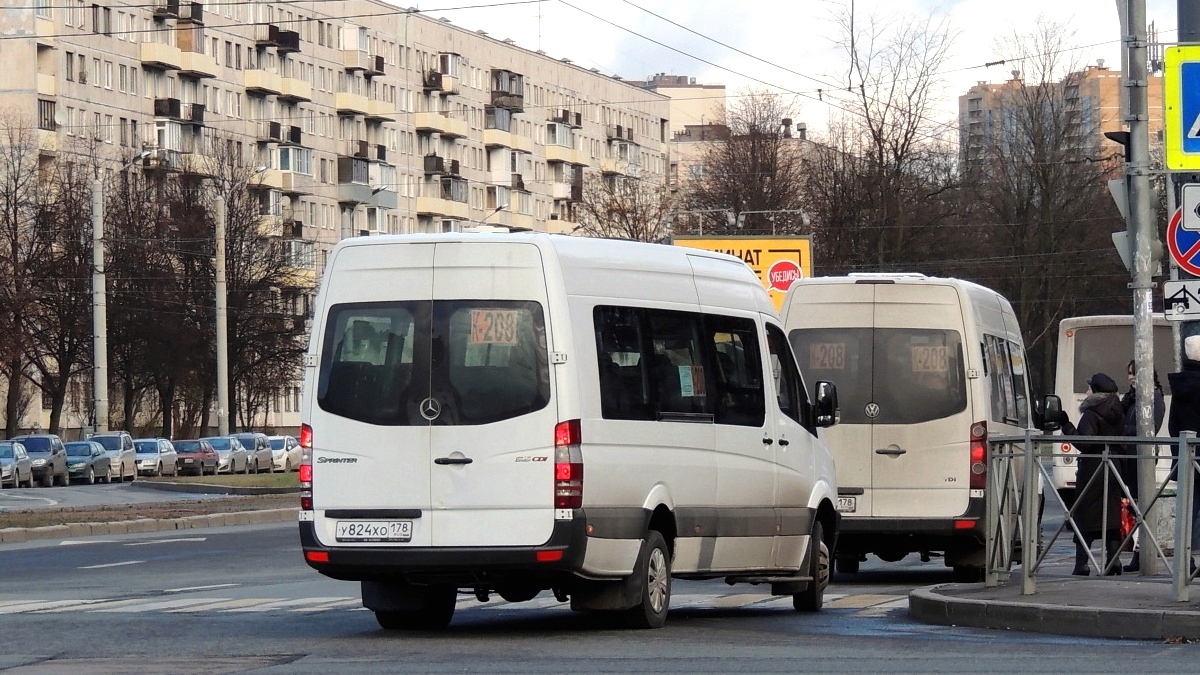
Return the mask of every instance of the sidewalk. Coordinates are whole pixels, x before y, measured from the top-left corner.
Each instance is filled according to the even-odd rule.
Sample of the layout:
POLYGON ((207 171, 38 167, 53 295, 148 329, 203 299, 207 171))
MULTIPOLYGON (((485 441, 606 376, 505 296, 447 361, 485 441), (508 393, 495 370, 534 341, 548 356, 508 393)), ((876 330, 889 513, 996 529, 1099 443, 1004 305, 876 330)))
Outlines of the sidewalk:
POLYGON ((1036 577, 1036 594, 1023 596, 1019 567, 1007 584, 988 589, 981 583, 945 584, 914 590, 909 594, 909 616, 918 621, 934 624, 1016 630, 1074 636, 1163 640, 1173 638, 1200 639, 1200 582, 1194 581, 1189 590, 1190 601, 1181 603, 1175 601, 1171 579, 1167 576, 1143 577, 1135 573, 1112 577, 1075 577, 1057 571, 1036 577))

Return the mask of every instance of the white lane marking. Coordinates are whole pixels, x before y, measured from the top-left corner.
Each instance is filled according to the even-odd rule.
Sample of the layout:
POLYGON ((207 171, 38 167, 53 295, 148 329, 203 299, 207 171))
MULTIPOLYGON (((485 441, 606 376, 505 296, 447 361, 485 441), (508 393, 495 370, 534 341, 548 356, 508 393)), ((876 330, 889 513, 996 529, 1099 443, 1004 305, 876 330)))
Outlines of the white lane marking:
POLYGON ((143 598, 132 598, 120 600, 76 601, 76 604, 72 605, 43 610, 36 613, 44 614, 70 612, 86 610, 95 612, 104 609, 129 606, 145 602, 150 598, 141 597, 143 598))
POLYGON ((251 606, 274 600, 273 598, 247 598, 239 599, 217 598, 206 598, 206 603, 192 606, 186 608, 166 610, 170 613, 181 613, 215 611, 223 611, 235 608, 251 606))
POLYGON ((115 543, 115 540, 64 540, 59 543, 60 546, 73 546, 77 545, 100 544, 115 543))
POLYGON ((187 537, 183 538, 163 539, 125 543, 126 546, 137 546, 159 544, 182 542, 202 542, 206 541, 207 537, 187 537))
POLYGON ((230 609, 231 612, 261 612, 292 608, 297 606, 325 604, 334 601, 345 599, 341 597, 316 597, 314 598, 286 599, 281 599, 256 605, 230 609))
POLYGON ((20 495, 4 494, 3 498, 20 500, 37 501, 46 502, 48 505, 53 506, 59 504, 59 501, 49 498, 25 496, 20 495))
POLYGON ((221 584, 217 584, 188 587, 169 589, 164 589, 164 593, 175 593, 208 590, 223 588, 235 587, 241 585, 234 583, 225 583, 221 584))
POLYGON ((56 601, 47 601, 25 602, 3 607, 0 607, 0 614, 11 614, 29 612, 58 608, 66 606, 77 606, 81 603, 91 601, 69 600, 60 600, 56 601))
POLYGON ((345 598, 335 602, 331 602, 311 607, 303 607, 290 609, 289 611, 296 612, 318 612, 341 608, 346 608, 361 607, 361 598, 345 598))
POLYGON ((133 561, 125 561, 121 562, 80 567, 77 569, 99 569, 123 566, 138 564, 146 562, 142 560, 135 560, 133 561))
POLYGON ((186 598, 164 601, 144 603, 132 605, 94 610, 94 611, 104 613, 136 613, 150 611, 155 611, 172 609, 192 605, 198 605, 207 603, 212 599, 204 598, 186 598))

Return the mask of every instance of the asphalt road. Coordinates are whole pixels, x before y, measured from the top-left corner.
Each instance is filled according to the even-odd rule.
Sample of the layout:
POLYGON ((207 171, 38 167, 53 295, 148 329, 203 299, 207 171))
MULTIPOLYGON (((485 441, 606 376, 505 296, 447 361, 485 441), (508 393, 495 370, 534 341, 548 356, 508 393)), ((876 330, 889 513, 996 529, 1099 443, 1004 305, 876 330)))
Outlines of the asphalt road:
POLYGON ((510 604, 496 598, 486 604, 464 595, 449 630, 432 635, 381 631, 370 613, 360 607, 357 584, 324 579, 302 563, 294 524, 148 534, 0 546, 0 668, 7 673, 320 673, 684 673, 886 672, 890 673, 1193 672, 1198 655, 1194 646, 1094 640, 923 625, 906 618, 906 593, 915 587, 950 581, 950 573, 936 561, 924 565, 914 557, 890 566, 871 559, 852 577, 836 576, 823 611, 813 616, 792 612, 789 599, 775 599, 754 588, 713 582, 676 582, 667 627, 653 632, 618 629, 604 616, 574 613, 545 593, 529 603, 510 604))
POLYGON ((225 495, 171 492, 145 487, 140 479, 134 482, 90 485, 76 484, 64 487, 40 488, 7 488, 0 491, 0 514, 9 511, 74 507, 117 506, 121 505, 152 502, 198 500, 220 498, 225 495))

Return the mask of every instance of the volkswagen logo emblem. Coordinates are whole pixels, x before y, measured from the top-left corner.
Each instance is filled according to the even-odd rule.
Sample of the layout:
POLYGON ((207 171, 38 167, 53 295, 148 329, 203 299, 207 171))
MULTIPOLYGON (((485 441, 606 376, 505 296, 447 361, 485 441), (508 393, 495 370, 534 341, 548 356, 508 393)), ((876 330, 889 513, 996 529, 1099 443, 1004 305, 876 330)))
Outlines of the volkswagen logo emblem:
POLYGON ((423 400, 420 404, 419 410, 421 415, 426 419, 431 421, 435 419, 439 416, 441 411, 440 404, 436 399, 430 397, 423 400))
POLYGON ((867 417, 873 419, 877 417, 880 413, 880 409, 877 403, 871 402, 866 405, 864 412, 867 417))

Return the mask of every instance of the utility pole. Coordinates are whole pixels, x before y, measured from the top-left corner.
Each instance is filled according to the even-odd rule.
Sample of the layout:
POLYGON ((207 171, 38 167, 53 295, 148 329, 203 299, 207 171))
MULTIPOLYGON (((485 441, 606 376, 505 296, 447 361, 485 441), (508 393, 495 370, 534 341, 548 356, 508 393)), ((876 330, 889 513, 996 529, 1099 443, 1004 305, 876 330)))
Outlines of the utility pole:
POLYGON ((104 265, 105 252, 104 245, 103 181, 97 176, 91 184, 92 258, 93 354, 93 432, 104 432, 108 430, 108 401, 107 352, 106 329, 107 324, 106 309, 106 281, 104 265))
MULTIPOLYGON (((1134 237, 1132 274, 1134 339, 1135 385, 1138 392, 1136 415, 1138 437, 1154 436, 1153 399, 1154 384, 1152 303, 1153 281, 1152 239, 1157 237, 1151 207, 1151 164, 1149 154, 1149 120, 1147 98, 1147 45, 1145 0, 1127 0, 1122 24, 1125 30, 1122 38, 1126 52, 1124 80, 1128 104, 1125 120, 1129 132, 1128 157, 1126 168, 1128 187, 1128 229, 1134 237)), ((1138 445, 1138 487, 1143 510, 1155 493, 1156 483, 1154 447, 1147 445, 1138 445)), ((1141 560, 1140 568, 1143 575, 1154 574, 1157 561, 1156 556, 1148 555, 1141 560)), ((1142 541, 1148 543, 1149 537, 1143 536, 1142 541)))
POLYGON ((214 263, 215 271, 215 310, 217 381, 217 419, 218 435, 224 436, 229 434, 229 381, 226 264, 226 236, 227 218, 226 201, 227 191, 223 187, 218 189, 216 202, 215 247, 214 263))

